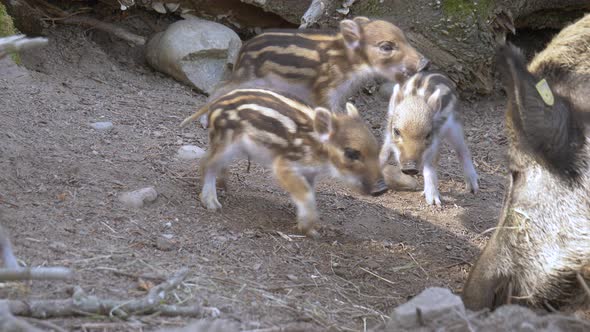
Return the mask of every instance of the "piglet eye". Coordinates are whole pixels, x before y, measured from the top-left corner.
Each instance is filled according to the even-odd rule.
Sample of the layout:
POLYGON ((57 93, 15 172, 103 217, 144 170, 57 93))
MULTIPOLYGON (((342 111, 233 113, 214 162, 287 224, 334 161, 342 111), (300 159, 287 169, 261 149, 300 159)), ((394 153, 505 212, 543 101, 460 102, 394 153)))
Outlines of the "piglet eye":
POLYGON ((396 47, 394 44, 387 42, 385 43, 383 43, 379 46, 381 51, 386 52, 390 52, 397 48, 396 47))
POLYGON ((346 148, 345 147, 344 152, 345 157, 351 160, 359 160, 361 155, 360 151, 355 149, 350 148, 346 148))
POLYGON ((400 131, 396 128, 394 128, 393 131, 394 136, 398 137, 402 135, 401 134, 400 131))

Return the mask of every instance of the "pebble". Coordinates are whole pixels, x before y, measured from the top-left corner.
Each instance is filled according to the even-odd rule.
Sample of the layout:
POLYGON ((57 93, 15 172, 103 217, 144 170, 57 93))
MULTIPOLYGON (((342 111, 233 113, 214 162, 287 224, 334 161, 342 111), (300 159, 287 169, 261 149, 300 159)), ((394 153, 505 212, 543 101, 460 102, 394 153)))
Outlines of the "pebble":
POLYGON ((111 122, 93 122, 95 123, 91 123, 90 125, 93 129, 98 130, 104 131, 105 130, 109 130, 113 127, 113 123, 111 122))
POLYGON ((465 316, 465 309, 460 297, 452 293, 449 289, 437 287, 429 287, 406 303, 403 304, 394 309, 389 326, 391 330, 411 329, 419 325, 421 321, 426 322, 433 321, 437 318, 447 315, 457 315, 463 317, 465 316), (420 318, 417 313, 420 310, 420 318))
POLYGON ((119 200, 128 207, 135 208, 140 208, 145 204, 153 201, 157 198, 158 194, 153 187, 148 187, 140 189, 133 191, 124 193, 119 196, 119 200))
POLYGON ((172 238, 165 237, 164 235, 160 236, 156 239, 156 248, 163 251, 170 251, 175 249, 176 245, 172 238))
POLYGON ((178 157, 182 159, 189 160, 199 159, 203 157, 204 156, 206 152, 201 148, 194 145, 185 145, 181 147, 180 147, 177 153, 178 157))

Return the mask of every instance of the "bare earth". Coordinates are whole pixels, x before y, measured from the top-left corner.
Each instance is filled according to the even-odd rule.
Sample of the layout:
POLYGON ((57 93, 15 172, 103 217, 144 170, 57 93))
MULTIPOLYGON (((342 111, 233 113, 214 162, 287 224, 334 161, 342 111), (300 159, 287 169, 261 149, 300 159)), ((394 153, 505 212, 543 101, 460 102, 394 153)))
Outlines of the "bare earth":
MULTIPOLYGON (((190 268, 190 277, 177 291, 170 304, 180 300, 218 308, 224 318, 238 322, 243 330, 297 323, 320 330, 361 330, 383 321, 392 309, 429 286, 444 286, 459 293, 471 266, 491 233, 480 234, 496 224, 506 181, 503 154, 507 143, 503 132, 503 103, 500 96, 463 103, 465 131, 480 179, 481 192, 474 196, 465 191, 462 173, 454 153, 444 146, 439 172, 444 208, 427 207, 420 192, 390 192, 380 197, 364 197, 334 181, 324 180, 317 187, 317 199, 325 228, 319 241, 301 237, 295 229, 295 209, 288 196, 271 179, 271 172, 255 165, 246 173, 247 161, 238 161, 230 171, 229 191, 221 196, 222 213, 210 213, 200 206, 197 164, 176 159, 176 151, 183 143, 207 147, 206 131, 194 124, 180 130, 179 123, 205 101, 205 97, 146 66, 140 50, 98 33, 90 34, 82 29, 60 26, 52 30, 48 47, 22 56, 24 67, 0 66, 0 209, 5 227, 11 232, 18 257, 29 266, 66 266, 76 271, 72 284, 81 286, 88 294, 115 299, 133 299, 147 294, 139 286, 138 276, 160 276, 150 281, 157 283, 184 266, 190 268), (125 208, 117 199, 120 193, 153 185, 160 195, 155 202, 137 210, 125 208), (95 121, 113 121, 114 129, 101 133, 88 126, 95 121), (171 243, 156 245, 163 234, 172 235, 171 243)), ((97 316, 50 320, 69 330, 148 330, 186 325, 191 319, 153 315, 140 317, 133 323, 97 316)), ((71 297, 71 285, 62 281, 0 284, 1 298, 55 299, 71 297)), ((360 93, 354 101, 380 138, 387 102, 367 93, 360 93)))

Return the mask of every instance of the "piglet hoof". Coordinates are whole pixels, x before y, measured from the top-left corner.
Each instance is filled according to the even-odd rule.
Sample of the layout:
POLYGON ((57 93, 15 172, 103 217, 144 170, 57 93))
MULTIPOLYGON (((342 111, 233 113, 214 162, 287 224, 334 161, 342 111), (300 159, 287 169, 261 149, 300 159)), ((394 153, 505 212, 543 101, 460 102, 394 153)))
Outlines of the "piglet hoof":
POLYGON ((479 190, 479 188, 477 182, 475 182, 467 185, 467 188, 470 193, 476 195, 479 190))
POLYGON ((440 198, 440 196, 438 192, 423 191, 422 194, 423 197, 424 195, 427 204, 430 205, 434 205, 438 207, 441 207, 442 205, 440 198))
POLYGON ((208 125, 208 117, 205 113, 205 115, 202 115, 199 119, 199 121, 203 129, 207 129, 208 125))
POLYGON ((476 195, 479 190, 477 175, 473 174, 474 175, 467 176, 465 179, 466 188, 469 192, 476 195))
POLYGON ((320 236, 319 232, 315 229, 311 229, 306 232, 305 233, 306 236, 311 238, 315 240, 317 240, 321 237, 320 236))
POLYGON ((222 206, 216 197, 209 196, 205 196, 201 195, 201 202, 202 204, 207 210, 214 211, 220 210, 222 206))
POLYGON ((320 235, 318 231, 313 223, 305 223, 303 224, 299 223, 297 227, 299 231, 306 235, 306 236, 317 240, 318 239, 320 238, 320 235))
POLYGON ((385 179, 379 179, 374 185, 371 191, 371 195, 376 197, 381 195, 388 191, 389 188, 388 187, 384 180, 385 179))

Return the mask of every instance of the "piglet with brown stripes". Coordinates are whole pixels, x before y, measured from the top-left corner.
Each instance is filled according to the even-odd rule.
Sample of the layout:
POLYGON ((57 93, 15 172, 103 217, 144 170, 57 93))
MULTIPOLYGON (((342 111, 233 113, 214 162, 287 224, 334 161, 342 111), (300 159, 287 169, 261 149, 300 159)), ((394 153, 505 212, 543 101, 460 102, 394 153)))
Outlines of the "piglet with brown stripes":
POLYGON ((432 72, 422 72, 416 74, 402 85, 398 84, 394 86, 393 93, 389 104, 388 121, 385 133, 385 138, 380 155, 380 163, 384 167, 393 151, 403 173, 415 176, 422 169, 424 178, 424 195, 428 204, 441 205, 436 167, 438 161, 440 144, 445 139, 451 144, 457 153, 462 165, 468 190, 475 194, 478 189, 478 177, 473 165, 470 152, 465 142, 462 127, 458 117, 458 100, 454 91, 453 83, 444 75, 432 72))
MULTIPOLYGON (((371 19, 359 16, 352 19, 345 19, 340 22, 338 30, 288 29, 278 29, 266 31, 245 42, 240 49, 231 77, 214 92, 209 100, 213 100, 229 91, 238 88, 269 88, 278 92, 286 92, 303 100, 310 105, 329 108, 333 111, 342 110, 346 99, 356 92, 364 81, 377 77, 401 83, 411 75, 426 68, 430 62, 410 44, 402 30, 388 21, 371 19)), ((206 128, 206 117, 201 117, 201 123, 206 128)))
POLYGON ((201 109, 197 114, 203 113, 208 110, 210 148, 201 165, 201 179, 202 189, 200 197, 202 203, 208 210, 216 210, 222 208, 216 193, 216 177, 221 173, 222 179, 229 162, 236 157, 249 156, 252 160, 271 168, 279 185, 289 193, 297 208, 298 228, 309 236, 318 237, 317 223, 319 216, 316 207, 314 185, 318 176, 329 175, 344 180, 366 194, 381 194, 387 190, 378 161, 379 148, 376 139, 360 117, 356 108, 350 102, 346 105, 347 113, 333 113, 323 107, 312 108, 301 101, 269 90, 259 89, 239 89, 227 93, 201 109))

